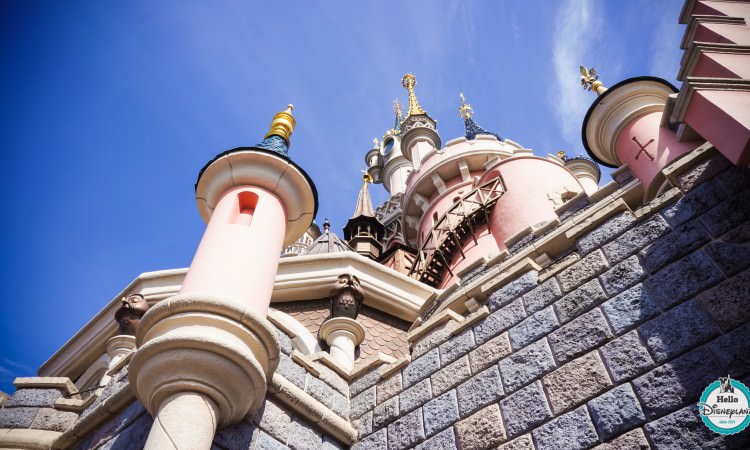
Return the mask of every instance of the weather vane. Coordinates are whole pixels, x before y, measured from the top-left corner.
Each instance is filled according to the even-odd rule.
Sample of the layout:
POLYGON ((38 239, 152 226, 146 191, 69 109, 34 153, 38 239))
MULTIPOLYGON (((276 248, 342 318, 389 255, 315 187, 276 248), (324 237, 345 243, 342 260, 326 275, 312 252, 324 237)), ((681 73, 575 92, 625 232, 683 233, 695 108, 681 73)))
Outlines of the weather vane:
POLYGON ((464 93, 460 93, 461 102, 461 106, 459 108, 459 116, 465 119, 469 119, 472 117, 473 113, 473 109, 469 103, 468 105, 465 101, 464 93))
POLYGON ((600 95, 607 90, 607 89, 599 79, 599 75, 594 68, 588 69, 584 66, 580 65, 580 71, 581 75, 580 78, 581 84, 584 89, 590 91, 594 91, 600 95))

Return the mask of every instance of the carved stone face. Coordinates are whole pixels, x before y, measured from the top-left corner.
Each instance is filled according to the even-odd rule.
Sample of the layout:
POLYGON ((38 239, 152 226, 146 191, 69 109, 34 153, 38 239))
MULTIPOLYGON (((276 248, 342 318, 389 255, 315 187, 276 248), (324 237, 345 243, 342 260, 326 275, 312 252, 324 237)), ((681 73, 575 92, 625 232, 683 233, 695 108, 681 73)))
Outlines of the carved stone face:
POLYGON ((119 334, 126 335, 135 335, 138 326, 142 317, 150 307, 150 306, 143 296, 139 294, 132 294, 127 297, 122 298, 122 304, 115 314, 115 319, 118 323, 119 327, 119 334))
POLYGON ((354 319, 358 316, 359 309, 364 297, 360 283, 357 277, 349 274, 344 274, 339 276, 337 281, 332 288, 329 295, 331 302, 331 317, 346 317, 354 319))

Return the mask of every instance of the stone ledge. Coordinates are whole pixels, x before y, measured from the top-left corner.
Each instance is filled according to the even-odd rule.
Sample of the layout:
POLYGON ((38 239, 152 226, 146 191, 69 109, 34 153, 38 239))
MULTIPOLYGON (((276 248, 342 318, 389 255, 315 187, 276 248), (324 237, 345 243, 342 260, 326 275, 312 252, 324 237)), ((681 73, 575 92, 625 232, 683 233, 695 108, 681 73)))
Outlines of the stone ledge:
POLYGON ((385 367, 381 373, 381 379, 385 379, 389 377, 406 366, 411 362, 411 358, 409 356, 405 356, 392 363, 385 367))
POLYGON ((455 336, 461 333, 468 328, 479 322, 481 320, 485 318, 490 314, 489 309, 485 306, 481 306, 479 309, 466 316, 450 333, 450 336, 455 336))
POLYGON ((29 429, 0 429, 0 448, 5 449, 50 449, 55 441, 62 433, 53 431, 29 429))
POLYGON ((348 445, 354 444, 358 438, 357 430, 346 420, 337 415, 323 404, 278 374, 274 374, 268 387, 268 391, 279 401, 311 423, 318 426, 336 439, 348 445))
POLYGON ((349 376, 349 379, 353 380, 374 369, 379 366, 397 362, 396 358, 390 355, 380 352, 362 360, 356 365, 349 376))
POLYGON ((464 317, 453 311, 445 308, 444 310, 435 315, 425 322, 422 323, 413 328, 408 332, 406 337, 408 342, 412 343, 437 327, 452 320, 457 323, 463 321, 464 317))
POLYGON ((71 396, 75 398, 80 398, 77 387, 75 385, 68 377, 19 377, 14 380, 14 386, 18 389, 57 389, 62 391, 64 396, 71 396))

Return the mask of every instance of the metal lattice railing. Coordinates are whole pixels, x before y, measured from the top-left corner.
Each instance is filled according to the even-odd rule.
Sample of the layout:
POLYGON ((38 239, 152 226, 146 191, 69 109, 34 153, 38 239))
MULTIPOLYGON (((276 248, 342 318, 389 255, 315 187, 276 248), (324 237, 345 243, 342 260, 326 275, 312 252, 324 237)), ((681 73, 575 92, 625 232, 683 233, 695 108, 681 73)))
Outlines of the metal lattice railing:
POLYGON ((452 275, 450 263, 457 252, 464 256, 462 247, 464 242, 469 239, 473 239, 477 244, 476 228, 489 221, 489 212, 505 190, 500 176, 486 182, 465 195, 453 204, 434 224, 417 253, 416 261, 412 267, 410 275, 431 286, 438 286, 445 271, 452 275))

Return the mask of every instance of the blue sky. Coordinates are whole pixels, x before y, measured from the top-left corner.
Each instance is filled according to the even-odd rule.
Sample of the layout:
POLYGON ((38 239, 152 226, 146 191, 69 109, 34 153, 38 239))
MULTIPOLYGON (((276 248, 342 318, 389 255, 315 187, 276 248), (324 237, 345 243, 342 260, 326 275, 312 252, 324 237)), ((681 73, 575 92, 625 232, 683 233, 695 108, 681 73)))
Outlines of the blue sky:
MULTIPOLYGON (((570 0, 305 2, 163 1, 57 2, 0 2, 0 77, 2 188, 2 313, 0 317, 0 390, 11 391, 13 377, 35 374, 36 368, 141 272, 188 266, 205 227, 196 209, 193 186, 200 168, 216 154, 231 148, 259 143, 274 113, 293 102, 297 124, 289 154, 313 177, 320 195, 319 224, 327 216, 339 233, 355 206, 365 151, 393 125, 392 99, 407 100, 399 80, 408 71, 418 76, 417 95, 422 106, 437 121, 443 143, 464 133, 458 114, 459 92, 464 92, 480 125, 544 155, 562 150, 575 154, 582 152, 579 126, 594 96, 579 87, 578 64, 596 67, 607 86, 632 76, 655 75, 676 83, 683 26, 676 24, 682 0, 570 0)), ((376 203, 386 199, 385 190, 377 186, 372 189, 376 203)))

